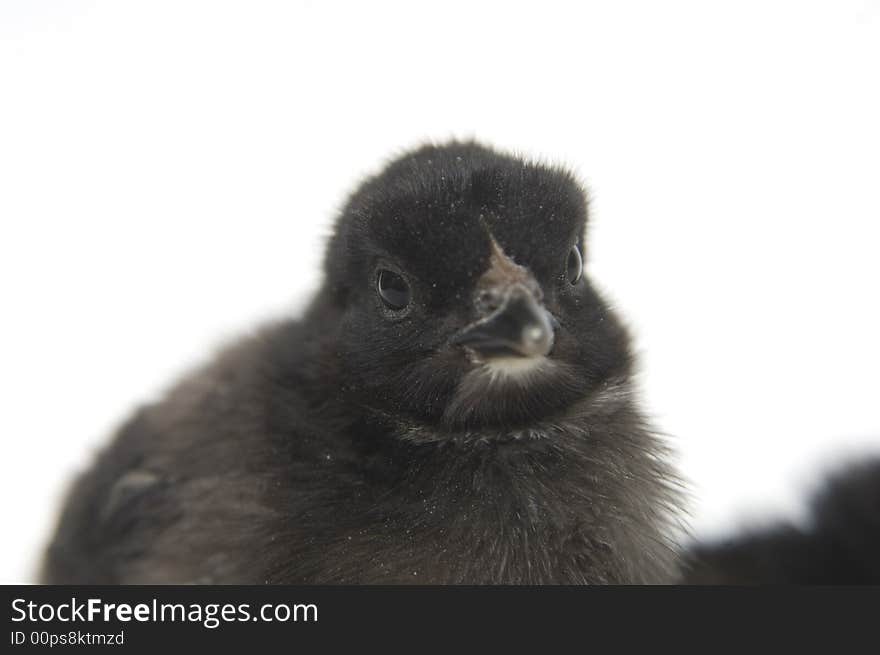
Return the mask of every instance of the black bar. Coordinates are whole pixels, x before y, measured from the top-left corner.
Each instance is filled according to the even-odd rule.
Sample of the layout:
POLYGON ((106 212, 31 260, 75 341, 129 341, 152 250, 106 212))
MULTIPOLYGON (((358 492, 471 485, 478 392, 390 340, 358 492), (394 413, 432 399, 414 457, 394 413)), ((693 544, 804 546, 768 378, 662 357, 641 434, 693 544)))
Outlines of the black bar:
POLYGON ((96 635, 93 647, 120 633, 126 650, 186 647, 267 650, 274 646, 292 652, 300 647, 376 649, 395 644, 407 646, 412 653, 440 645, 473 651, 475 635, 499 647, 507 643, 552 652, 575 649, 582 653, 596 646, 679 645, 700 636, 705 649, 739 642, 744 647, 765 647, 775 635, 788 645, 806 638, 814 648, 875 643, 880 587, 742 587, 736 588, 690 587, 229 587, 162 586, 118 587, 82 586, 60 587, 2 586, 7 624, 4 652, 15 652, 73 635, 76 645, 87 645, 79 635, 96 635), (157 620, 160 605, 182 605, 188 614, 185 621, 178 608, 165 608, 164 622, 157 620), (89 599, 94 599, 95 614, 87 621, 89 599), (58 621, 67 617, 78 606, 76 621, 58 621), (222 605, 235 606, 227 612, 229 621, 222 616, 222 605), (247 615, 239 607, 247 604, 247 615), (139 611, 141 621, 131 614, 139 611))

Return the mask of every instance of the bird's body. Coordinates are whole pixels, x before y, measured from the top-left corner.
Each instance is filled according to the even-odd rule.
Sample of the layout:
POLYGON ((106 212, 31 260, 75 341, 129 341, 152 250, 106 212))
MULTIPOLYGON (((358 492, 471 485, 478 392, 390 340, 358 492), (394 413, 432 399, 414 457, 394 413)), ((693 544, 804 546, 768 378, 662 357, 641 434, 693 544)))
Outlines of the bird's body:
POLYGON ((674 581, 677 559, 674 541, 679 496, 663 443, 645 423, 634 395, 627 333, 580 272, 586 209, 583 193, 568 174, 473 145, 429 146, 403 156, 357 190, 342 213, 328 250, 325 285, 302 317, 276 323, 232 347, 174 388, 163 401, 138 411, 73 489, 45 564, 44 580, 58 583, 633 583, 674 581))

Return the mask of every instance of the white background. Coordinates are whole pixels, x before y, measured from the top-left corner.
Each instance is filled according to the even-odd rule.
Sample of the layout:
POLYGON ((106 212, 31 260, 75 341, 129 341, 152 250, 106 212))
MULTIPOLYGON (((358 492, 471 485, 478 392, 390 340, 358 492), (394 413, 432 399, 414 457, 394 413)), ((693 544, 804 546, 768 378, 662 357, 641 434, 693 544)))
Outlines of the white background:
POLYGON ((836 461, 880 452, 878 262, 880 192, 880 4, 870 0, 814 2, 365 2, 41 2, 4 0, 0 5, 0 432, 2 445, 0 581, 30 581, 65 485, 136 403, 154 397, 184 369, 206 358, 215 347, 268 317, 297 310, 319 283, 319 262, 329 223, 348 190, 389 156, 423 140, 473 136, 495 145, 570 164, 591 187, 594 213, 588 269, 632 323, 641 349, 646 401, 660 428, 675 436, 683 470, 694 484, 693 525, 698 535, 720 534, 744 523, 799 514, 801 498, 836 461))

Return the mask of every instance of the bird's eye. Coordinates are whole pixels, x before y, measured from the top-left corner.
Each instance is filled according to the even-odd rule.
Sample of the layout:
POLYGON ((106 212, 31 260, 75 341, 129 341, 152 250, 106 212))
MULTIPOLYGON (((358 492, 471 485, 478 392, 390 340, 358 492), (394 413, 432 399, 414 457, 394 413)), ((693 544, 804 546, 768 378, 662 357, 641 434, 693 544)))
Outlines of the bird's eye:
POLYGON ((411 293, 409 286, 402 276, 388 269, 379 269, 377 275, 377 291, 379 296, 383 302, 389 309, 397 311, 404 309, 410 302, 411 293))
POLYGON ((568 255, 566 263, 566 277, 569 283, 573 285, 579 281, 582 275, 583 269, 583 261, 579 250, 577 246, 573 246, 568 255))

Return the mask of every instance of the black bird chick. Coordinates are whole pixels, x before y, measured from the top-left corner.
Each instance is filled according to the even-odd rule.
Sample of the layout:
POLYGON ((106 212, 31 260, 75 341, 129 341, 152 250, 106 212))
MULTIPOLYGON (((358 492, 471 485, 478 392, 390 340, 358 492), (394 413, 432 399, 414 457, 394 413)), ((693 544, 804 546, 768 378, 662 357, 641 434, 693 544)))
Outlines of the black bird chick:
POLYGON ((58 583, 659 583, 676 579, 677 484, 662 441, 650 431, 633 396, 627 331, 583 274, 587 205, 584 193, 568 172, 511 157, 470 142, 423 147, 394 161, 355 192, 342 212, 327 250, 324 285, 302 317, 271 326, 223 353, 214 363, 183 381, 162 402, 141 409, 73 488, 46 560, 44 581, 58 583))

